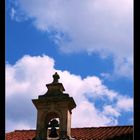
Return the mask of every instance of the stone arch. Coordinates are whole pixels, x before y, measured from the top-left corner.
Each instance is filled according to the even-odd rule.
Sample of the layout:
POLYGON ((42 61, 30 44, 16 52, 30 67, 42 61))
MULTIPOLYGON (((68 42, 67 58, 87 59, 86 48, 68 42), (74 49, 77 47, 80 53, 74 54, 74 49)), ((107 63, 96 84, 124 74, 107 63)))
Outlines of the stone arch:
POLYGON ((50 122, 48 121, 52 121, 50 120, 54 118, 59 118, 59 129, 58 134, 59 136, 59 131, 61 131, 62 126, 61 122, 62 123, 63 118, 61 110, 57 109, 53 109, 55 110, 52 110, 45 112, 43 116, 42 116, 44 121, 43 121, 46 126, 45 128, 46 130, 46 136, 47 134, 48 129, 47 124, 50 122))

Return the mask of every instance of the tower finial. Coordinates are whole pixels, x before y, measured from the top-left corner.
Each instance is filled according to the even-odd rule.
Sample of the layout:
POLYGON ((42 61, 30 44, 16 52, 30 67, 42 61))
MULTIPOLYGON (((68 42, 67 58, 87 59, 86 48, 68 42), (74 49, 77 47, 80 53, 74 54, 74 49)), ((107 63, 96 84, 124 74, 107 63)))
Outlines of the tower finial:
POLYGON ((60 78, 58 74, 57 73, 56 71, 55 74, 53 76, 53 82, 51 82, 55 84, 58 83, 58 81, 60 78))

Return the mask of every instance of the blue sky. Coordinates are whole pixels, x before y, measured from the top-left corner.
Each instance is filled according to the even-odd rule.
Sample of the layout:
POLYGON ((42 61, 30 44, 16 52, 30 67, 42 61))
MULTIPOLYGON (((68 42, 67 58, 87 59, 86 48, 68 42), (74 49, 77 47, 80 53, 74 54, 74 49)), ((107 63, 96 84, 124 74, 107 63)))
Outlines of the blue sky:
POLYGON ((31 99, 36 98, 41 94, 46 92, 45 84, 52 81, 52 74, 57 70, 61 78, 59 82, 62 82, 66 90, 76 101, 77 107, 73 112, 73 117, 72 126, 75 127, 100 126, 107 125, 124 125, 133 124, 133 31, 132 27, 133 21, 133 4, 132 0, 123 0, 119 2, 116 0, 95 0, 83 1, 47 0, 34 1, 30 0, 7 0, 6 3, 6 131, 12 131, 16 129, 28 129, 35 128, 36 124, 36 112, 35 108, 31 102, 31 99), (76 115, 81 116, 77 122, 76 115), (30 113, 30 117, 26 114, 26 113, 30 113), (90 113, 87 118, 86 113, 90 113), (92 124, 90 119, 94 119, 92 124), (83 122, 83 118, 86 120, 83 122))

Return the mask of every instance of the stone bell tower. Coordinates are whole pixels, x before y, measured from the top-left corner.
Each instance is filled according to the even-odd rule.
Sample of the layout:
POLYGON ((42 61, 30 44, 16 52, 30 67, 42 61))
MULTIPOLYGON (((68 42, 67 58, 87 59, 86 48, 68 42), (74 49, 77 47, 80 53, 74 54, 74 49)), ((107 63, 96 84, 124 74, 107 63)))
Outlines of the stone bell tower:
POLYGON ((53 82, 49 84, 46 84, 48 91, 43 95, 41 95, 37 98, 39 99, 33 99, 32 101, 35 106, 37 110, 37 118, 36 135, 35 140, 39 140, 56 139, 67 139, 67 140, 71 139, 71 121, 72 109, 76 107, 76 106, 75 102, 73 98, 69 96, 70 95, 62 92, 65 91, 65 90, 62 83, 59 83, 59 76, 56 72, 53 76, 53 82), (52 133, 56 133, 56 132, 53 131, 56 130, 54 126, 52 127, 54 128, 49 131, 49 126, 55 122, 57 121, 53 118, 58 118, 59 120, 59 124, 56 126, 59 126, 59 131, 57 128, 57 135, 52 133), (56 135, 57 137, 54 136, 56 135), (50 137, 52 136, 53 138, 50 137), (51 134, 49 134, 50 132, 51 134))

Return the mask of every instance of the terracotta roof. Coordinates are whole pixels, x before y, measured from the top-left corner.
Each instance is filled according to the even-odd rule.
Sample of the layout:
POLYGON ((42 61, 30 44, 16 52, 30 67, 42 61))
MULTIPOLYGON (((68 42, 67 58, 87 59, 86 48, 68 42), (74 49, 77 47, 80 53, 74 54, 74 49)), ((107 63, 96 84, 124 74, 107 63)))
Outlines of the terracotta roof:
MULTIPOLYGON (((133 138, 133 126, 109 126, 105 127, 95 127, 79 128, 72 128, 71 131, 72 131, 71 133, 72 137, 76 138, 78 140, 111 140, 115 139, 120 140, 118 139, 127 140, 132 140, 133 138)), ((32 139, 35 135, 35 130, 16 130, 13 132, 6 133, 6 140, 32 140, 32 139)))
POLYGON ((108 127, 109 126, 105 127, 99 127, 83 128, 73 128, 72 131, 72 136, 79 140, 80 139, 88 139, 103 140, 116 138, 123 137, 131 137, 129 138, 133 137, 133 126, 112 126, 108 127))

